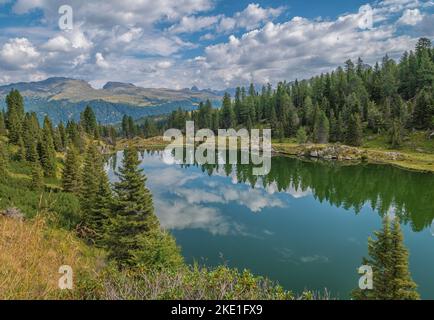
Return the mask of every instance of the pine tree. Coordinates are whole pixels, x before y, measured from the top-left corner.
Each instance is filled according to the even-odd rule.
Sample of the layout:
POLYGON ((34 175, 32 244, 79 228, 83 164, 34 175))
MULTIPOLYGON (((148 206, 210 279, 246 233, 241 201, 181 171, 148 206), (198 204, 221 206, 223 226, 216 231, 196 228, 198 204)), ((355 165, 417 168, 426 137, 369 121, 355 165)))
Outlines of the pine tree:
POLYGON ((404 128, 400 120, 398 119, 394 119, 389 133, 390 139, 390 144, 391 144, 393 148, 397 148, 401 147, 403 140, 403 134, 404 128))
POLYGON ((413 120, 414 126, 418 129, 426 129, 430 127, 432 119, 434 115, 434 103, 433 98, 430 92, 426 88, 420 92, 417 96, 413 113, 413 120))
POLYGON ((136 148, 128 147, 124 152, 123 165, 118 174, 119 181, 114 184, 114 210, 110 225, 110 238, 109 254, 110 258, 114 259, 121 265, 136 265, 147 262, 139 259, 141 253, 148 250, 146 242, 146 234, 153 232, 159 227, 158 221, 153 211, 153 206, 152 197, 149 190, 145 186, 146 179, 142 170, 138 168, 140 162, 138 158, 138 154, 136 148))
POLYGON ((8 169, 8 155, 7 151, 6 146, 3 142, 0 141, 0 181, 4 181, 7 177, 8 169))
POLYGON ((17 144, 22 133, 22 122, 24 118, 24 107, 23 98, 18 90, 12 89, 6 98, 7 108, 7 126, 9 138, 11 143, 17 144))
POLYGON ((230 95, 226 93, 223 99, 222 107, 221 112, 221 120, 223 128, 227 129, 232 128, 234 127, 235 123, 235 114, 233 110, 230 95))
POLYGON ((2 111, 0 111, 0 136, 2 135, 6 135, 7 131, 6 130, 6 125, 5 121, 4 112, 2 111))
POLYGON ((32 190, 38 190, 42 189, 44 185, 43 176, 43 171, 39 163, 33 163, 32 166, 31 178, 31 182, 30 186, 32 190))
POLYGON ((300 144, 305 144, 307 141, 307 135, 306 131, 304 127, 300 127, 297 132, 297 143, 300 144))
POLYGON ((95 145, 91 144, 88 148, 86 154, 81 178, 82 182, 80 192, 80 202, 83 216, 82 229, 84 238, 90 242, 98 246, 103 246, 107 238, 108 219, 111 211, 112 200, 111 191, 107 176, 105 172, 101 155, 95 145))
POLYGON ((89 210, 86 219, 88 226, 92 231, 90 239, 95 245, 101 247, 106 245, 109 240, 109 220, 112 214, 113 198, 112 192, 107 175, 103 170, 102 165, 100 168, 101 170, 98 183, 98 187, 97 192, 95 196, 95 201, 93 205, 89 210))
POLYGON ((80 118, 80 123, 86 133, 93 136, 95 133, 96 128, 97 130, 97 123, 95 114, 93 110, 90 106, 86 106, 85 110, 81 113, 80 118))
POLYGON ((52 135, 52 129, 51 122, 47 116, 46 116, 44 121, 44 125, 42 133, 42 137, 40 143, 39 142, 40 148, 39 146, 40 159, 43 170, 46 177, 52 177, 56 175, 56 167, 57 169, 56 160, 56 155, 52 135))
POLYGON ((62 173, 62 187, 64 191, 72 193, 79 194, 80 188, 80 163, 78 154, 74 146, 70 145, 67 151, 65 162, 65 166, 62 173))
POLYGON ((17 159, 19 161, 25 161, 26 159, 26 148, 22 137, 21 135, 18 142, 18 146, 17 159))
POLYGON ((58 126, 59 136, 60 136, 61 146, 62 150, 65 150, 66 147, 68 142, 67 141, 67 135, 65 127, 63 123, 64 122, 60 122, 58 126))
POLYGON ((407 250, 404 245, 403 236, 400 225, 399 219, 395 217, 392 224, 391 235, 393 263, 391 267, 391 271, 393 278, 391 282, 392 290, 392 299, 397 300, 418 300, 420 297, 416 290, 417 286, 411 277, 408 262, 409 259, 407 250))
POLYGON ((322 111, 318 111, 316 116, 313 133, 314 137, 314 141, 317 143, 327 143, 329 139, 329 122, 326 116, 324 111, 320 110, 322 111))
POLYGON ((361 121, 360 116, 358 113, 354 113, 356 114, 351 115, 346 133, 346 142, 348 145, 355 146, 361 146, 363 141, 363 130, 361 121))
POLYGON ((32 163, 39 163, 39 156, 37 146, 37 142, 33 140, 32 140, 28 143, 31 143, 27 146, 26 159, 26 160, 32 163))
POLYGON ((357 289, 352 292, 353 298, 363 300, 412 300, 420 298, 416 291, 416 285, 412 280, 408 268, 408 253, 403 244, 403 238, 399 223, 399 219, 395 217, 391 227, 390 217, 386 216, 383 221, 383 227, 381 231, 375 232, 376 240, 369 238, 368 243, 368 249, 369 259, 363 258, 363 265, 368 265, 372 267, 373 273, 373 290, 363 290, 357 289))

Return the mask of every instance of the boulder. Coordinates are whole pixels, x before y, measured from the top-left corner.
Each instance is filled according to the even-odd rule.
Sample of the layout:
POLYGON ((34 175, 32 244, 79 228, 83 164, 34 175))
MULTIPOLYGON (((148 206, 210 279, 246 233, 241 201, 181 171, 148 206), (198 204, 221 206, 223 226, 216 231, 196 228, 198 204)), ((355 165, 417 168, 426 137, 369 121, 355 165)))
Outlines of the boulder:
POLYGON ((9 208, 5 210, 1 212, 0 211, 0 215, 4 216, 8 218, 19 220, 24 220, 24 214, 17 208, 9 208))

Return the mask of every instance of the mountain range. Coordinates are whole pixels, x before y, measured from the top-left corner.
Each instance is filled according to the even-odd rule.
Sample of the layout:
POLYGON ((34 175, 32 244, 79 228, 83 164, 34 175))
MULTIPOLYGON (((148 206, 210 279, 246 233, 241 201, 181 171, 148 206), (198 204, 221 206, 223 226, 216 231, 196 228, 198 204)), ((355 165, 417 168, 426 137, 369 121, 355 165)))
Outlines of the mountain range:
POLYGON ((25 110, 35 112, 41 120, 47 114, 56 122, 63 121, 65 122, 70 119, 78 120, 81 113, 88 104, 93 108, 98 119, 102 124, 115 123, 119 122, 125 114, 137 119, 147 116, 167 114, 176 109, 192 110, 196 108, 200 102, 209 99, 215 107, 220 106, 223 91, 205 90, 200 90, 196 87, 177 90, 162 88, 143 88, 130 83, 108 82, 100 89, 95 89, 87 81, 69 78, 56 77, 36 82, 23 82, 0 86, 0 109, 5 107, 5 96, 13 89, 19 90, 25 101, 25 110))

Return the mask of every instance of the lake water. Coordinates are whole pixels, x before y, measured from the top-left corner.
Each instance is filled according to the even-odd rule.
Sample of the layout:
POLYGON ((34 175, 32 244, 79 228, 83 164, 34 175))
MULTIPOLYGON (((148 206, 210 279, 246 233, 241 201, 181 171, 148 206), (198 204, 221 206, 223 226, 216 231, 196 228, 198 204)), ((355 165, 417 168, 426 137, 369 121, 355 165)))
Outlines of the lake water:
MULTIPOLYGON (((161 151, 141 152, 143 170, 148 178, 147 185, 154 197, 155 211, 163 227, 171 231, 178 243, 187 262, 213 266, 224 263, 231 267, 250 270, 257 275, 262 275, 278 282, 287 289, 297 292, 307 289, 321 291, 327 288, 333 297, 348 298, 351 290, 357 287, 359 276, 357 272, 363 257, 367 255, 367 239, 376 230, 381 229, 382 215, 398 215, 401 219, 406 245, 410 252, 410 269, 423 299, 434 299, 434 175, 411 172, 389 166, 365 164, 349 166, 334 162, 327 163, 307 161, 277 156, 272 158, 271 172, 263 177, 253 176, 251 165, 187 166, 177 164, 169 165, 162 160, 172 158, 170 154, 161 151)), ((121 164, 122 152, 110 160, 110 176, 114 180, 113 169, 121 164)))

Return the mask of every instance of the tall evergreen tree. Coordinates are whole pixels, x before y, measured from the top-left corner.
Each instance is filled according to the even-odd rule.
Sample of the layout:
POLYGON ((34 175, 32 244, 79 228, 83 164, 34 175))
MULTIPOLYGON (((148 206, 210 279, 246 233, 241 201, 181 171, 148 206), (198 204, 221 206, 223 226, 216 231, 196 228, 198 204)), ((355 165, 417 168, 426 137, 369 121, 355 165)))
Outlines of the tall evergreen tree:
POLYGON ((368 249, 369 259, 363 258, 363 264, 371 266, 373 271, 373 290, 363 290, 357 289, 352 292, 353 298, 361 300, 412 300, 420 298, 416 291, 416 285, 412 280, 408 268, 408 253, 404 246, 402 233, 399 224, 398 218, 394 218, 391 229, 390 217, 386 216, 383 221, 383 227, 381 231, 375 232, 376 240, 369 238, 368 243, 368 249))
POLYGON ((124 152, 124 156, 123 163, 118 175, 119 181, 114 184, 114 209, 110 224, 110 237, 109 256, 117 261, 122 265, 136 265, 144 262, 137 259, 140 255, 142 251, 146 251, 147 247, 144 235, 152 232, 159 227, 158 221, 153 211, 153 204, 150 192, 145 186, 146 178, 139 166, 140 162, 138 157, 138 153, 135 148, 129 147, 124 152))
POLYGON ((6 98, 7 110, 7 126, 9 138, 11 143, 17 144, 22 133, 22 122, 24 118, 24 105, 23 98, 18 90, 12 89, 6 98))
POLYGON ((39 143, 39 149, 40 159, 43 170, 46 177, 54 177, 56 174, 57 165, 56 162, 56 155, 52 135, 52 127, 50 119, 46 116, 44 120, 44 125, 43 127, 41 140, 39 143))
POLYGON ((43 171, 39 163, 33 163, 32 165, 31 178, 31 182, 30 186, 32 190, 36 191, 42 189, 44 185, 43 176, 43 171))
POLYGON ((221 114, 221 121, 223 128, 227 129, 232 128, 234 127, 235 123, 235 114, 233 110, 230 96, 227 92, 224 96, 222 105, 221 114))
POLYGON ((6 130, 6 125, 5 121, 4 112, 2 111, 0 111, 0 135, 6 135, 7 131, 6 130))
POLYGON ((417 286, 415 282, 412 280, 409 269, 409 259, 408 250, 405 248, 399 218, 395 217, 392 223, 391 236, 392 247, 391 254, 392 252, 393 263, 391 267, 391 272, 393 276, 391 285, 392 287, 392 299, 397 300, 418 300, 420 297, 416 290, 417 286))
POLYGON ((329 139, 329 122, 326 116, 324 110, 323 112, 322 110, 317 113, 315 121, 313 133, 314 137, 314 141, 317 143, 327 143, 329 139))
POLYGON ((62 187, 64 191, 72 193, 79 194, 80 190, 80 182, 81 178, 80 173, 80 163, 78 154, 74 146, 70 145, 66 153, 65 165, 62 174, 62 187))
POLYGON ((413 113, 413 121, 416 128, 421 129, 426 129, 430 127, 432 123, 431 124, 434 114, 434 101, 431 93, 428 89, 423 89, 417 96, 413 113))
POLYGON ((0 181, 2 181, 6 180, 7 176, 8 168, 8 154, 6 145, 2 142, 0 140, 0 181))
POLYGON ((92 136, 95 134, 95 130, 97 129, 97 123, 95 114, 93 110, 90 106, 86 106, 85 110, 81 113, 80 118, 80 123, 83 128, 85 132, 92 136))
POLYGON ((348 127, 346 131, 346 137, 345 141, 348 145, 355 146, 361 146, 363 142, 363 131, 362 124, 359 113, 354 113, 350 118, 349 120, 348 127))
POLYGON ((109 215, 111 208, 111 191, 106 173, 105 174, 102 158, 100 153, 94 144, 90 144, 87 150, 85 157, 82 174, 82 182, 80 192, 80 202, 83 216, 82 231, 82 236, 88 241, 98 246, 104 245, 107 235, 107 226, 109 215))

